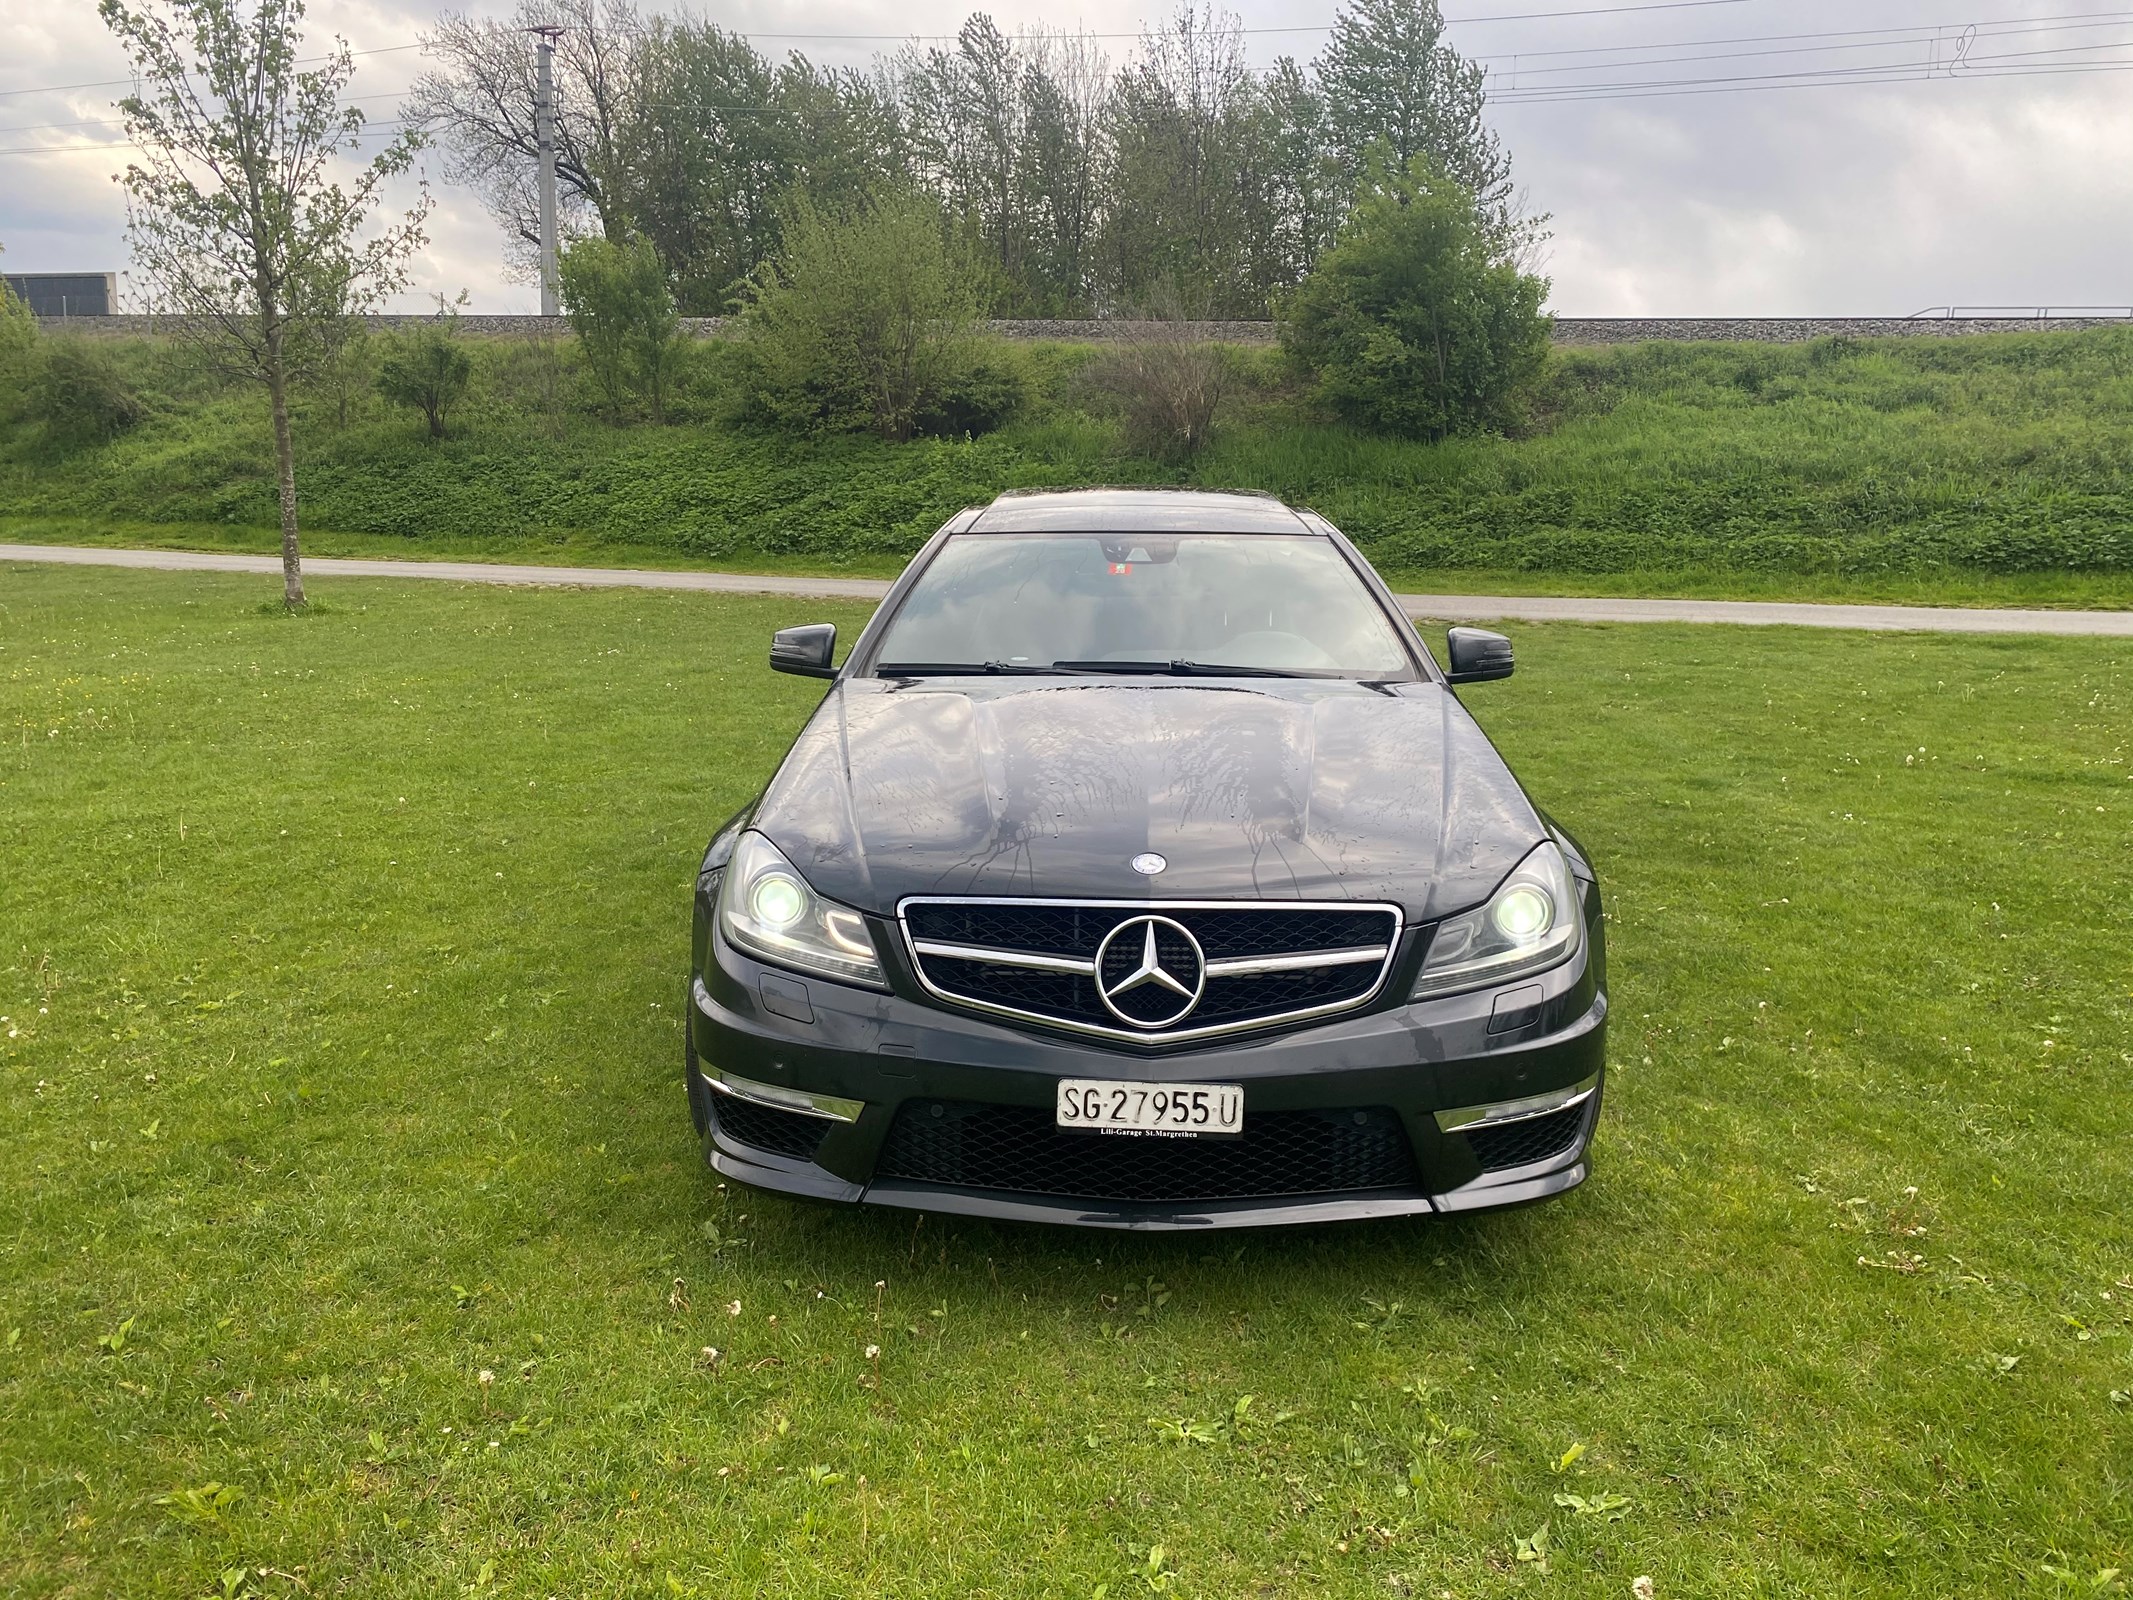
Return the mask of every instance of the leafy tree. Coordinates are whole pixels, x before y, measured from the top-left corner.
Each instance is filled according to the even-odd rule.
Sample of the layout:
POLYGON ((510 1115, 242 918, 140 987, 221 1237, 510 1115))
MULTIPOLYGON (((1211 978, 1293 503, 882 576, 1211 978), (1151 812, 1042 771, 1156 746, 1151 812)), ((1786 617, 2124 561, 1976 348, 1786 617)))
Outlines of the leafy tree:
POLYGON ((1519 224, 1509 155, 1485 121, 1485 70, 1444 42, 1445 24, 1438 0, 1351 0, 1335 17, 1328 44, 1315 65, 1330 143, 1351 183, 1361 180, 1374 160, 1402 169, 1419 157, 1472 192, 1484 218, 1507 234, 1519 224))
POLYGON ((801 195, 823 216, 853 212, 877 189, 909 184, 931 197, 970 261, 988 266, 1001 315, 1074 316, 1145 302, 1167 284, 1219 316, 1265 316, 1273 295, 1298 283, 1337 233, 1372 162, 1401 167, 1419 154, 1475 192, 1484 218, 1521 257, 1542 240, 1541 220, 1522 218, 1507 153, 1485 122, 1485 75, 1447 43, 1437 0, 1343 0, 1326 51, 1307 65, 1285 56, 1263 73, 1248 67, 1240 24, 1211 0, 1181 0, 1117 72, 1092 38, 1037 28, 1009 34, 986 12, 971 13, 951 44, 903 47, 868 73, 823 68, 796 53, 775 64, 743 37, 687 17, 642 19, 630 0, 519 0, 510 25, 449 17, 428 42, 444 65, 421 80, 406 109, 443 132, 456 174, 479 183, 509 230, 521 264, 531 262, 533 53, 525 29, 547 20, 567 23, 556 58, 561 112, 559 175, 571 231, 650 240, 685 315, 717 313, 779 247, 787 198, 801 195))
POLYGON ((915 174, 940 198, 948 214, 966 229, 974 245, 996 263, 1003 281, 1016 278, 1032 250, 1035 198, 1020 179, 1028 109, 1024 91, 1022 54, 988 14, 975 13, 964 22, 954 52, 907 47, 899 58, 899 92, 915 174))
POLYGON ((1271 235, 1262 246, 1271 257, 1268 274, 1271 283, 1290 286, 1302 279, 1335 236, 1353 198, 1355 185, 1331 141, 1324 93, 1314 78, 1291 57, 1279 57, 1262 82, 1267 131, 1270 183, 1267 212, 1271 235))
POLYGON ((1245 63, 1242 36, 1235 18, 1186 9, 1143 40, 1141 60, 1115 78, 1106 116, 1110 153, 1103 245, 1110 294, 1130 304, 1146 303, 1165 284, 1225 314, 1264 314, 1268 284, 1255 268, 1255 234, 1264 230, 1265 122, 1259 84, 1245 63))
POLYGON ((606 195, 611 237, 619 225, 650 240, 667 270, 680 308, 691 315, 725 312, 740 282, 778 247, 780 205, 797 188, 822 205, 844 205, 899 171, 896 115, 873 86, 850 74, 825 72, 797 55, 775 67, 743 38, 707 24, 661 20, 649 25, 633 57, 629 97, 615 127, 606 195))
POLYGON ((785 223, 783 249, 749 281, 743 315, 754 405, 763 415, 786 424, 823 428, 869 427, 888 440, 905 440, 973 367, 973 326, 981 310, 978 273, 943 237, 941 213, 929 198, 908 190, 890 190, 848 214, 823 213, 804 200, 796 203, 785 223))
POLYGON ((471 379, 472 358, 458 337, 456 311, 441 304, 438 317, 392 337, 380 362, 375 386, 389 402, 423 412, 431 438, 445 438, 447 415, 465 395, 471 379))
POLYGON ((1366 427, 1427 439, 1515 423, 1521 399, 1544 365, 1549 340, 1548 320, 1541 312, 1547 281, 1521 272, 1467 188, 1435 172, 1422 156, 1402 171, 1380 171, 1368 179, 1341 237, 1288 300, 1281 333, 1287 355, 1316 380, 1320 397, 1339 414, 1366 427))
POLYGON ((644 400, 655 423, 664 421, 665 401, 684 359, 685 341, 680 332, 674 299, 656 250, 642 238, 619 244, 596 238, 575 240, 562 252, 559 267, 563 303, 588 363, 612 410, 619 414, 631 398, 644 400))
POLYGON ((1089 39, 1039 30, 1010 38, 982 11, 965 20, 953 50, 906 48, 892 61, 889 77, 902 118, 911 176, 938 197, 952 224, 996 270, 1006 298, 1003 309, 1022 314, 1086 310, 1091 297, 1090 252, 1101 196, 1102 115, 1109 93, 1109 63, 1089 39))
POLYGON ((421 137, 411 130, 395 135, 344 187, 333 166, 357 149, 365 117, 344 95, 354 67, 346 42, 338 39, 322 57, 304 57, 303 0, 139 0, 101 0, 99 14, 127 52, 139 88, 119 104, 128 138, 141 154, 120 179, 128 194, 128 235, 153 297, 224 373, 260 383, 266 391, 276 458, 286 605, 304 606, 288 388, 315 344, 306 338, 322 319, 344 314, 352 291, 382 292, 405 282, 405 261, 422 243, 428 197, 378 234, 365 232, 385 181, 409 169, 421 137))
POLYGON ((1086 37, 1043 35, 1025 53, 1022 82, 1026 102, 1017 179, 1029 197, 1032 243, 1018 287, 1021 306, 1036 314, 1086 313, 1096 295, 1094 243, 1102 204, 1103 119, 1110 92, 1109 60, 1086 37))

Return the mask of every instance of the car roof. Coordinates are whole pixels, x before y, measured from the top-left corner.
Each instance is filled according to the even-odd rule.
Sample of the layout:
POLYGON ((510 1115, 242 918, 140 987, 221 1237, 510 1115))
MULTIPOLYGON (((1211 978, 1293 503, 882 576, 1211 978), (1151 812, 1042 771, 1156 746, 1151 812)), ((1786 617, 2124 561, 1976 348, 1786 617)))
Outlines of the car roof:
POLYGON ((1309 534, 1321 531, 1277 498, 1262 493, 1155 487, 1009 491, 981 510, 964 531, 979 533, 1012 532, 1248 533, 1309 534))

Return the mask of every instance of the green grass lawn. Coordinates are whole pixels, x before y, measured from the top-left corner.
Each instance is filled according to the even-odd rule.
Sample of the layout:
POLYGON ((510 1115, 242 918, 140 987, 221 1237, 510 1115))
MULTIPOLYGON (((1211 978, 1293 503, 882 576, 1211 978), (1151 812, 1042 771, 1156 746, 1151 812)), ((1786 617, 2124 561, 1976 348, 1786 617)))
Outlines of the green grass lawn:
POLYGON ((1615 1059, 1593 1182, 1557 1204, 1503 1216, 1243 1236, 1117 1237, 821 1209, 720 1185, 697 1158, 679 1080, 689 885, 704 838, 768 774, 817 690, 762 666, 773 626, 862 611, 790 600, 315 581, 319 615, 278 617, 264 580, 0 567, 0 1464, 0 1593, 34 1595, 1486 1596, 1677 1597, 2095 1594, 2133 1563, 2133 870, 2133 648, 2123 642, 1803 634, 1772 630, 1521 627, 1519 677, 1468 696, 1531 788, 1597 855, 1611 896, 1615 1059))

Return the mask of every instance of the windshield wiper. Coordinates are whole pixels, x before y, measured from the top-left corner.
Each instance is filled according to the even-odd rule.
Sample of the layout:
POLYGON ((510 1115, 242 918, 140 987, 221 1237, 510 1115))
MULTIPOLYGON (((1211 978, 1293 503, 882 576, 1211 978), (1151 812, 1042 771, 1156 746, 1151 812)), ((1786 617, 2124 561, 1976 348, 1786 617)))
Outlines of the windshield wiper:
POLYGON ((1046 666, 993 660, 980 663, 896 663, 878 665, 872 670, 875 676, 914 676, 980 674, 1007 675, 1055 675, 1068 670, 1061 664, 1046 666))
POLYGON ((1279 669, 1264 667, 1205 664, 1183 659, 1165 660, 1120 660, 1055 661, 1052 666, 1058 669, 1077 672, 1158 674, 1184 676, 1296 678, 1336 677, 1341 675, 1334 672, 1279 669))

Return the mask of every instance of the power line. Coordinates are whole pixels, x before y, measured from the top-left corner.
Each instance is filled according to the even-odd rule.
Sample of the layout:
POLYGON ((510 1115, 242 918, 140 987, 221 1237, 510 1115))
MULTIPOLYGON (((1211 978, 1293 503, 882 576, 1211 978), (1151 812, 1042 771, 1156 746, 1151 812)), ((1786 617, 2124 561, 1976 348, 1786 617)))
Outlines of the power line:
MULTIPOLYGON (((1477 25, 1695 9, 1756 3, 1756 0, 1661 0, 1657 3, 1624 4, 1510 14, 1444 18, 1448 25, 1477 25)), ((810 42, 875 42, 886 41, 941 42, 960 39, 961 34, 867 33, 801 33, 725 30, 732 37, 810 42)), ((1328 33, 1333 24, 1240 28, 1233 31, 1240 35, 1256 36, 1328 33)), ((1148 36, 1147 28, 1129 31, 1075 31, 1067 37, 1095 39, 1138 39, 1148 36)))
MULTIPOLYGON (((123 118, 105 118, 68 122, 0 127, 0 136, 30 131, 40 131, 92 127, 115 127, 123 125, 123 118)), ((344 97, 346 102, 351 104, 386 99, 405 99, 410 90, 403 90, 344 97)))
MULTIPOLYGON (((2068 54, 2076 50, 2097 50, 2128 47, 2133 40, 2122 39, 2041 51, 2020 51, 1983 55, 1971 54, 1957 62, 1902 64, 1885 63, 1850 67, 1806 68, 1795 72, 1748 74, 1700 78, 1658 79, 1624 83, 1593 82, 1508 91, 1493 98, 1502 103, 1533 103, 1561 94, 1581 94, 1591 91, 1626 90, 1691 86, 1821 80, 1836 82, 1894 74, 1898 77, 1935 76, 1953 77, 2003 75, 2020 69, 1995 66, 1991 63, 2030 61, 2043 56, 2068 54)), ((2085 63, 2039 63, 2036 70, 2047 71, 2059 67, 2080 67, 2085 63)))
MULTIPOLYGON (((1687 48, 1698 45, 1754 44, 1819 39, 1844 39, 1938 33, 1967 24, 1949 23, 1863 29, 1814 31, 1803 33, 1713 38, 1659 42, 1645 41, 1620 45, 1579 47, 1559 50, 1502 51, 1472 55, 1467 59, 1478 62, 1503 61, 1632 52, 1650 49, 1687 48)), ((2066 22, 2078 24, 2093 21, 2099 26, 2114 20, 2133 19, 2133 11, 2084 12, 2038 17, 1980 19, 1974 26, 1995 29, 2066 22)))
MULTIPOLYGON (((27 155, 81 154, 101 151, 136 150, 143 148, 135 141, 93 141, 66 145, 53 145, 0 148, 0 155, 8 156, 27 155)), ((351 135, 346 143, 394 137, 408 125, 395 122, 394 126, 374 132, 366 131, 351 135)))
MULTIPOLYGON (((1757 3, 1761 0, 1643 0, 1639 3, 1588 6, 1502 14, 1446 17, 1446 24, 1468 26, 1710 9, 1757 3)), ((943 42, 959 39, 961 34, 867 33, 796 33, 726 30, 736 38, 812 42, 943 42)), ((136 79, 123 79, 0 90, 0 99, 101 88, 130 86, 136 79)), ((1235 32, 1246 37, 1330 33, 1333 24, 1241 28, 1235 32)), ((1805 38, 1845 36, 1835 33, 1764 36, 1730 40, 1680 41, 1681 48, 1697 43, 1761 42, 1805 38)), ((1593 47, 1588 51, 1531 52, 1534 56, 1673 48, 1673 43, 1593 47)), ((357 58, 426 48, 426 40, 348 52, 357 58)), ((1081 32, 1071 36, 1094 39, 1137 39, 1149 36, 1146 28, 1131 31, 1081 32)), ((2133 13, 2072 13, 2067 18, 2125 16, 2133 13)), ((1513 59, 1510 52, 1470 57, 1477 61, 1513 59)), ((333 58, 325 55, 301 59, 297 64, 309 64, 333 58)), ((1904 29, 1854 30, 1854 32, 1900 32, 1904 29)), ((2046 21, 2055 19, 2007 19, 2011 21, 2046 21)))
MULTIPOLYGON (((1755 3, 1759 0, 1646 0, 1642 3, 1606 5, 1497 15, 1446 18, 1447 23, 1474 25, 1715 8, 1755 3)), ((938 42, 960 38, 959 34, 786 33, 729 31, 734 36, 755 39, 864 42, 895 41, 938 42)), ((129 86, 135 79, 112 80, 0 90, 0 98, 129 86)), ((1330 32, 1332 24, 1239 29, 1245 35, 1309 34, 1330 32)), ((348 52, 353 58, 425 48, 425 40, 412 43, 348 52)), ((1147 29, 1128 32, 1084 32, 1075 36, 1099 39, 1145 38, 1147 29)), ((299 64, 328 60, 329 56, 306 57, 299 64)))
MULTIPOLYGON (((1833 53, 1838 51, 1887 50, 1923 45, 1956 44, 1958 35, 1926 33, 1841 44, 1801 45, 1771 50, 1716 52, 1693 55, 1652 56, 1612 62, 1515 69, 1513 76, 1521 78, 1601 71, 1619 71, 1637 67, 1833 53)), ((2060 27, 2038 27, 1974 33, 1976 39, 2007 39, 2069 30, 2060 27)), ((2128 41, 2115 39, 2093 43, 2058 46, 2048 50, 2021 54, 2064 54, 2079 51, 2112 48, 2128 41)), ((2089 26, 2124 28, 2127 20, 2089 26)), ((1967 62, 2006 58, 1967 55, 1967 62)), ((1495 94, 1521 92, 1515 85, 1509 90, 1496 90, 1495 94)), ((1918 63, 1922 66, 1942 66, 1948 63, 1918 63)), ((1833 72, 1853 69, 1832 67, 1824 70, 1833 72)))
MULTIPOLYGON (((10 98, 23 95, 69 92, 86 89, 129 86, 138 80, 130 77, 125 79, 52 86, 45 86, 0 90, 0 98, 10 98)), ((351 57, 364 57, 424 48, 421 40, 413 43, 348 52, 351 57)), ((293 64, 310 64, 335 58, 329 54, 307 58, 303 58, 293 64)))
POLYGON ((2133 56, 2112 62, 2030 67, 1938 70, 1929 75, 1916 68, 1901 72, 1872 69, 1882 76, 1817 76, 1790 74, 1740 78, 1664 81, 1647 85, 1609 85, 1566 86, 1563 91, 1499 96, 1494 103, 1509 105, 1545 105, 1586 103, 1603 100, 1632 99, 1805 88, 1908 84, 2118 72, 2133 69, 2133 56))

